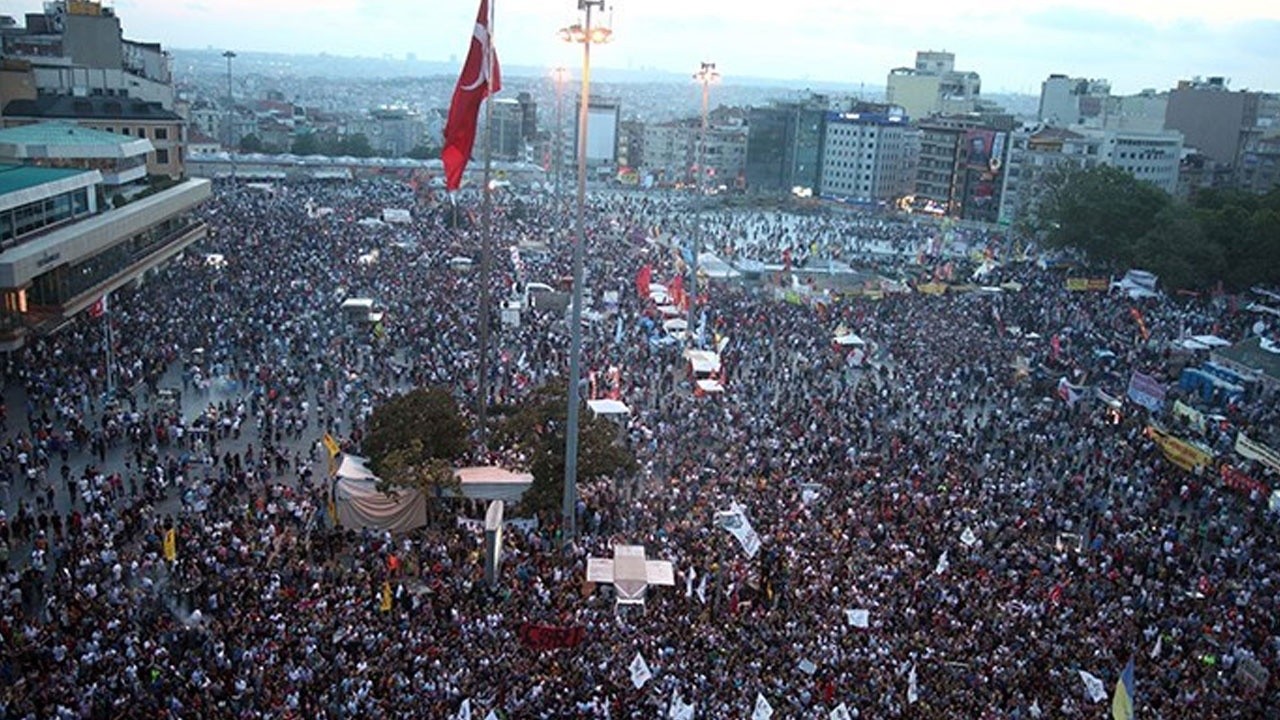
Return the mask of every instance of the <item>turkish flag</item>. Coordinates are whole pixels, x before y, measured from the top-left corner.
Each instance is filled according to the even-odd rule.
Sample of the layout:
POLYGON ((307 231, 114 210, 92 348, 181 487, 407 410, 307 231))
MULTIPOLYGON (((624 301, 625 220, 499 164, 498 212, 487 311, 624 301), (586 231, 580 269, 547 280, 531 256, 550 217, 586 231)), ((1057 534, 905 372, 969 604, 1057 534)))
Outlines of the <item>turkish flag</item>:
POLYGON ((478 114, 481 103, 490 94, 501 90, 500 70, 497 56, 491 45, 489 30, 488 0, 481 0, 467 58, 455 87, 444 132, 445 141, 442 154, 447 190, 455 190, 460 186, 462 174, 471 155, 476 135, 478 114))

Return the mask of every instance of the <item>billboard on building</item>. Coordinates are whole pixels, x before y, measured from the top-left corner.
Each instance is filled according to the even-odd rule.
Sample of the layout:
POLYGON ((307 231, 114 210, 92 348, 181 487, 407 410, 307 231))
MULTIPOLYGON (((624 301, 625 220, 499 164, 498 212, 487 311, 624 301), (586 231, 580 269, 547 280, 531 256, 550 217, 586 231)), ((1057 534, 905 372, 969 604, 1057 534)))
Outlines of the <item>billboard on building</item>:
POLYGON ((996 141, 996 133, 992 130, 975 129, 966 131, 963 148, 965 153, 967 167, 986 169, 990 168, 996 141))
POLYGON ((587 160, 599 162, 614 162, 616 158, 618 131, 618 109, 617 105, 597 106, 593 104, 588 107, 587 154, 587 160))

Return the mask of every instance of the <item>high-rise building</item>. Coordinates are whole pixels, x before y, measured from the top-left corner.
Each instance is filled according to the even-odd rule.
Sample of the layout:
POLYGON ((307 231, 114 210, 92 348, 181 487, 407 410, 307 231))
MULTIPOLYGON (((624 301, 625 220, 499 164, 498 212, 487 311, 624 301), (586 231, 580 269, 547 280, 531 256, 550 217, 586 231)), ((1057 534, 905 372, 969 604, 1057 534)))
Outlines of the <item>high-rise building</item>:
POLYGON ((97 96, 120 97, 158 103, 165 109, 172 109, 174 100, 170 56, 158 44, 133 41, 123 38, 121 24, 113 9, 95 0, 54 0, 45 4, 44 12, 25 15, 25 26, 6 27, 0 33, 5 59, 26 62, 34 88, 45 94, 62 94, 80 97, 97 96))
POLYGON ((1087 118, 1099 116, 1102 112, 1104 102, 1110 93, 1110 85, 1106 80, 1071 78, 1061 74, 1052 74, 1042 84, 1039 109, 1039 120, 1048 125, 1060 127, 1081 123, 1087 118))
POLYGON ((1244 149, 1251 139, 1262 134, 1258 126, 1260 93, 1228 90, 1226 80, 1220 77, 1212 77, 1205 80, 1182 81, 1169 93, 1164 126, 1182 133, 1187 146, 1194 148, 1216 162, 1238 166, 1244 149))
POLYGON ((806 188, 815 193, 818 187, 826 118, 830 109, 828 97, 821 95, 812 95, 800 101, 775 102, 771 106, 750 108, 747 115, 748 130, 745 177, 748 189, 758 191, 788 191, 795 187, 806 188))
POLYGON ((745 182, 748 132, 743 113, 738 109, 718 108, 708 114, 708 125, 705 136, 705 154, 700 159, 698 147, 702 132, 700 116, 659 123, 650 123, 644 127, 644 157, 643 170, 660 184, 697 183, 699 163, 703 164, 703 183, 710 187, 741 187, 745 182))
MULTIPOLYGON (((496 97, 488 101, 492 106, 491 111, 492 155, 494 159, 506 161, 522 160, 525 156, 525 141, 524 132, 525 118, 524 105, 516 99, 496 97)), ((478 154, 483 152, 482 146, 477 146, 473 152, 478 154)), ((489 110, 484 114, 487 118, 489 110)))
POLYGON ((184 174, 186 123, 175 111, 169 55, 158 44, 137 42, 123 38, 121 24, 113 9, 95 0, 53 0, 45 4, 44 12, 25 15, 26 26, 13 25, 0 28, 4 60, 0 75, 0 109, 5 127, 54 120, 72 121, 88 127, 150 140, 154 147, 147 160, 148 174, 181 178, 184 174))
POLYGON ((891 200, 908 193, 908 175, 907 138, 909 125, 905 116, 882 113, 851 113, 830 113, 826 119, 819 189, 820 195, 867 203, 891 200))
POLYGON ((901 67, 892 69, 888 75, 886 86, 886 99, 889 104, 902 107, 909 117, 923 118, 938 114, 949 115, 966 113, 973 110, 980 94, 981 80, 977 72, 954 70, 954 53, 934 51, 917 51, 915 67, 901 67))

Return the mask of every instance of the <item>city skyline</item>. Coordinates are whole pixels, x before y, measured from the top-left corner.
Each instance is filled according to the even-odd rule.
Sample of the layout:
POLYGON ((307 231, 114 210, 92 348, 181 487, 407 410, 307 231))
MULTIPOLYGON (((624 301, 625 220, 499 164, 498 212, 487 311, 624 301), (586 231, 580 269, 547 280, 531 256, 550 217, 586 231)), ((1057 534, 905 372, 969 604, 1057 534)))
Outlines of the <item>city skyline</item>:
MULTIPOLYGON (((1273 90, 1274 47, 1280 46, 1280 4, 1243 0, 1208 6, 1187 0, 1129 2, 1122 9, 1102 0, 1086 0, 1027 9, 1013 0, 990 0, 978 9, 960 9, 936 1, 896 7, 824 0, 795 0, 782 12, 776 6, 709 0, 695 7, 675 0, 620 1, 603 19, 615 28, 614 42, 595 53, 598 67, 683 72, 706 58, 717 62, 728 81, 734 76, 803 81, 882 85, 890 68, 913 65, 916 50, 954 51, 957 69, 979 72, 986 92, 1039 93, 1039 84, 1051 73, 1108 79, 1117 95, 1151 88, 1163 91, 1192 76, 1225 76, 1233 89, 1273 90)), ((375 57, 413 55, 425 61, 461 61, 474 17, 477 0, 448 0, 424 11, 400 0, 282 0, 268 4, 237 0, 161 4, 132 0, 115 0, 127 37, 175 48, 229 47, 234 50, 375 57)), ((573 0, 496 0, 495 43, 504 64, 577 67, 577 48, 558 41, 554 31, 578 19, 573 0)), ((3 12, 15 15, 38 11, 31 3, 5 1, 3 12)))

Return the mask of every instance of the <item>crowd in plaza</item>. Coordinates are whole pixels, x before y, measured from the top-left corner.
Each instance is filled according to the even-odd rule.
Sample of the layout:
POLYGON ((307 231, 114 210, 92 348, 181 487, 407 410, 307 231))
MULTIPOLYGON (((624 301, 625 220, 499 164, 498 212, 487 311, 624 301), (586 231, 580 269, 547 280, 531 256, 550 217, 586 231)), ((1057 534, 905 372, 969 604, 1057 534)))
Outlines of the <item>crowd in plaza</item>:
MULTIPOLYGON (((477 718, 665 718, 692 704, 695 718, 752 718, 762 697, 777 718, 897 718, 1093 718, 1107 714, 1118 673, 1132 657, 1139 718, 1268 718, 1280 711, 1280 518, 1264 492, 1224 486, 1215 466, 1188 471, 1174 464, 1147 430, 1153 422, 1205 447, 1262 487, 1280 487, 1280 468, 1233 453, 1236 434, 1280 448, 1280 396, 1263 382, 1217 406, 1172 389, 1163 407, 1149 411, 1125 393, 1134 370, 1172 386, 1178 368, 1207 358, 1205 350, 1173 350, 1180 337, 1212 334, 1235 342, 1258 330, 1259 316, 1228 295, 1129 297, 1121 292, 1067 290, 1064 271, 1022 257, 1003 234, 852 212, 801 215, 741 208, 692 213, 680 197, 640 192, 592 195, 587 214, 587 276, 593 320, 584 326, 584 370, 602 377, 619 367, 619 397, 632 408, 620 436, 639 460, 638 476, 594 484, 577 505, 579 536, 563 547, 557 517, 508 535, 498 585, 484 583, 483 535, 449 516, 467 509, 444 500, 428 527, 403 535, 333 528, 327 509, 325 432, 357 452, 365 418, 382 396, 418 385, 446 386, 472 416, 477 390, 479 273, 458 271, 449 258, 478 255, 482 231, 391 180, 246 186, 222 182, 202 213, 211 236, 89 317, 8 356, 0 461, 4 589, 0 603, 0 716, 18 718, 455 718, 464 705, 477 718), (707 282, 690 291, 704 344, 721 346, 724 394, 692 393, 679 343, 658 342, 660 313, 634 280, 644 266, 663 284, 681 274, 680 246, 693 234, 719 255, 796 268, 820 258, 920 275, 964 274, 985 260, 984 291, 844 296, 819 291, 787 296, 774 280, 707 282), (675 586, 649 588, 644 606, 617 609, 610 588, 585 583, 588 557, 610 557, 613 544, 636 544, 676 567, 675 586), (761 538, 754 554, 714 520, 737 507, 761 538), (351 322, 338 308, 349 297, 371 297, 384 314, 378 323, 351 322), (839 327, 873 344, 860 363, 832 342, 839 327), (1171 415, 1175 397, 1214 421, 1194 428, 1171 415), (374 222, 386 208, 410 208, 413 223, 374 222), (107 321, 116 339, 110 377, 101 344, 107 321), (1081 673, 1106 684, 1099 700, 1081 673)), ((542 384, 567 377, 569 334, 562 313, 526 308, 517 327, 498 322, 497 302, 522 284, 569 277, 572 237, 556 200, 502 193, 494 211, 492 402, 514 404, 542 384), (525 243, 518 265, 507 248, 525 243)), ((512 457, 505 447, 476 448, 473 461, 512 457)))

